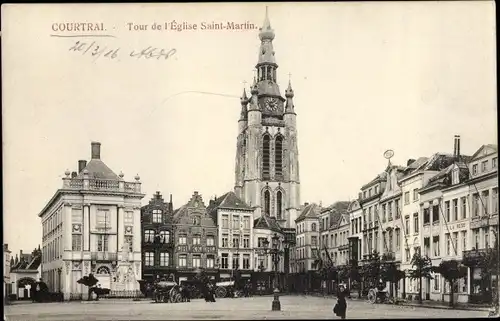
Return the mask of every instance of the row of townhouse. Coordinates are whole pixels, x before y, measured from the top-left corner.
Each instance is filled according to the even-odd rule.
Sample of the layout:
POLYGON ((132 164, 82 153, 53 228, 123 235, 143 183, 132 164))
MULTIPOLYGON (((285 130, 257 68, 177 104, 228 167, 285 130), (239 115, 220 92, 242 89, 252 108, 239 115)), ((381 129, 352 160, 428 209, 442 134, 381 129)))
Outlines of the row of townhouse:
MULTIPOLYGON (((408 160, 405 166, 390 164, 383 171, 362 187, 358 198, 347 205, 339 207, 340 201, 327 208, 314 204, 306 204, 297 220, 295 272, 315 271, 314 262, 319 252, 322 259, 327 259, 327 252, 336 265, 351 264, 355 260, 361 264, 375 251, 392 259, 400 270, 405 271, 412 269, 411 258, 417 252, 428 255, 436 267, 443 260, 475 257, 478 253, 495 245, 498 228, 498 214, 497 145, 483 145, 471 156, 460 155, 460 137, 456 135, 453 154, 437 153, 431 156, 408 160)), ((487 277, 480 266, 470 266, 466 277, 455 284, 456 302, 487 301, 496 282, 487 277)), ((449 300, 449 284, 437 273, 432 280, 425 280, 422 286, 423 300, 449 300)), ((400 281, 396 290, 397 296, 418 295, 418 281, 407 278, 400 281)))
POLYGON ((203 267, 213 278, 231 278, 235 269, 240 270, 242 277, 255 278, 257 273, 269 283, 276 268, 263 244, 272 244, 273 237, 278 240, 278 248, 283 254, 277 268, 280 275, 288 271, 290 256, 287 245, 291 243, 295 230, 281 227, 275 218, 267 214, 254 218, 254 208, 248 206, 231 191, 210 201, 207 207, 197 191, 186 204, 174 210, 171 195, 169 201, 164 200, 158 191, 145 206, 141 206, 141 200, 146 196, 142 193, 140 177, 136 175, 133 181, 124 181, 124 173, 116 174, 101 160, 101 143, 91 142, 91 161, 82 160, 78 161, 78 171, 71 172, 67 170, 63 178, 63 183, 39 214, 42 224, 41 275, 48 285, 50 291, 63 292, 66 300, 73 295, 87 296, 87 291, 77 280, 92 273, 98 280, 101 286, 116 291, 140 291, 140 280, 150 282, 159 277, 174 275, 176 281, 189 280, 203 267))

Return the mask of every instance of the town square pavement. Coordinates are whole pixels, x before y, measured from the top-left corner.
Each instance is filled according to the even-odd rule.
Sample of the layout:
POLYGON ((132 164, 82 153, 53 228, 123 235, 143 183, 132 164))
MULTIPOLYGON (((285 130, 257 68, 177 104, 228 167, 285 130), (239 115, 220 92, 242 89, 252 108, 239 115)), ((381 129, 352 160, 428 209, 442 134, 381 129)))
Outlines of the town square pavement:
MULTIPOLYGON (((270 311, 273 297, 257 297, 229 299, 220 299, 213 303, 209 303, 202 300, 194 300, 188 303, 154 303, 150 301, 114 300, 103 299, 99 301, 83 302, 48 303, 44 304, 36 303, 16 304, 5 306, 5 312, 6 320, 128 320, 179 320, 256 319, 260 320, 269 319, 339 319, 331 312, 336 299, 308 296, 284 296, 280 298, 282 311, 270 311)), ((347 318, 363 319, 422 318, 461 318, 488 317, 488 311, 457 310, 378 304, 370 304, 365 301, 348 300, 348 307, 347 318)))

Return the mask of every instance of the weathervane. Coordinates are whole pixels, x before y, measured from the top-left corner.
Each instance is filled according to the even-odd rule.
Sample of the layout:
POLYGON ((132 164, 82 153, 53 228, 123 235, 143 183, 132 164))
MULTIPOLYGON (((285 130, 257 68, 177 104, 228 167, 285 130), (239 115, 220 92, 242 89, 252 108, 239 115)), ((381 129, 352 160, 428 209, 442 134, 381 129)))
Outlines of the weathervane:
POLYGON ((394 155, 394 151, 390 149, 388 150, 386 150, 383 155, 384 157, 384 158, 388 159, 388 166, 392 165, 391 164, 391 160, 390 162, 391 159, 394 155))

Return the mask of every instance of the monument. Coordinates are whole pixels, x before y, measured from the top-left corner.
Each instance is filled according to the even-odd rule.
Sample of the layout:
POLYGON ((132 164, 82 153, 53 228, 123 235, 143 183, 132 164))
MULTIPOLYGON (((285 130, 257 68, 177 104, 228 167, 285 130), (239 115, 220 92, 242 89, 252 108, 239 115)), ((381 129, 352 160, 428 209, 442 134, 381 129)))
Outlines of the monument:
POLYGON ((115 275, 113 279, 113 283, 115 291, 133 291, 139 289, 139 285, 136 278, 133 270, 133 266, 129 259, 130 246, 126 239, 121 249, 122 251, 122 255, 121 259, 118 263, 116 269, 115 275))

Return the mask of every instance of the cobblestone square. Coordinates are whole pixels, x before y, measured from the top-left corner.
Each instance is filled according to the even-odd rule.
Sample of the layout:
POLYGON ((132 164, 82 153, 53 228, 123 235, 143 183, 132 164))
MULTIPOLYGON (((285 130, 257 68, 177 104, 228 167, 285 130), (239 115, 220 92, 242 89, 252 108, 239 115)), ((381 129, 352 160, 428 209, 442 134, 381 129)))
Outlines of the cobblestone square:
MULTIPOLYGON (((203 300, 195 300, 189 303, 180 303, 174 304, 166 303, 156 304, 148 301, 112 300, 103 300, 96 302, 80 302, 37 304, 18 304, 6 306, 5 311, 6 320, 176 320, 187 319, 194 320, 206 319, 210 320, 219 319, 254 319, 258 320, 273 319, 337 319, 331 312, 336 299, 305 296, 285 296, 280 298, 282 311, 276 312, 271 310, 272 297, 257 297, 233 299, 220 299, 214 303, 208 303, 203 300)), ((488 311, 453 310, 417 307, 372 304, 362 301, 349 301, 347 319, 356 319, 433 318, 463 318, 488 317, 488 311)))

